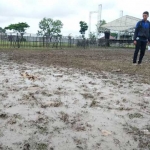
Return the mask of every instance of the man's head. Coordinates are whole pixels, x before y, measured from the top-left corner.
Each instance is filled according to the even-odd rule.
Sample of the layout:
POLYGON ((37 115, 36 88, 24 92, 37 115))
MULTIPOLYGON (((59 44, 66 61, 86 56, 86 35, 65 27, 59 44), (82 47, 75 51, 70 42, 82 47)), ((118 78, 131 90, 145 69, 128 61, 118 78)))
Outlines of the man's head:
POLYGON ((148 11, 144 11, 146 12, 143 12, 143 19, 146 21, 147 20, 149 16, 149 12, 148 11))

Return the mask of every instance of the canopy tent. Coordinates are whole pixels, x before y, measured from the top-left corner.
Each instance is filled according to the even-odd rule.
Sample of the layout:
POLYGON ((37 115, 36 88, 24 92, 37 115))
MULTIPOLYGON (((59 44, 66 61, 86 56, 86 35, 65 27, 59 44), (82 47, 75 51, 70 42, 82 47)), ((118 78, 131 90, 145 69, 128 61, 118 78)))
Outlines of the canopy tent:
POLYGON ((101 28, 109 30, 117 31, 122 32, 126 32, 124 31, 130 30, 135 28, 137 22, 141 20, 141 19, 134 17, 126 15, 127 16, 124 16, 113 21, 101 26, 101 28))

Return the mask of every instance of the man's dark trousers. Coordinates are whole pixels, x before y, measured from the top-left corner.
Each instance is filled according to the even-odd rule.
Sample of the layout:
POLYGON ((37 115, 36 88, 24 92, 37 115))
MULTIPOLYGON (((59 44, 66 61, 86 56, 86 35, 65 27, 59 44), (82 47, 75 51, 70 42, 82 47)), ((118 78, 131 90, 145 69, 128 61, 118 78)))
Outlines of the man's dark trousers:
POLYGON ((137 61, 137 59, 139 51, 140 49, 140 54, 138 64, 141 64, 142 62, 143 57, 144 57, 147 43, 146 41, 137 40, 137 44, 136 45, 133 59, 133 63, 136 63, 137 61))

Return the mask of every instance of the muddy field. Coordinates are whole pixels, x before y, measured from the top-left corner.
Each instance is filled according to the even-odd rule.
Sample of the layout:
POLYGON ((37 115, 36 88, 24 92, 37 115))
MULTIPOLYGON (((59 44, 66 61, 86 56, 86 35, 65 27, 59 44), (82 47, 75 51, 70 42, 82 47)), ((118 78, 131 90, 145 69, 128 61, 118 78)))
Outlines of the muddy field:
POLYGON ((133 50, 119 49, 106 49, 104 50, 55 50, 51 51, 45 50, 32 51, 24 50, 0 50, 0 150, 150 150, 150 80, 149 76, 150 72, 150 53, 147 53, 142 66, 132 66, 132 58, 133 50))

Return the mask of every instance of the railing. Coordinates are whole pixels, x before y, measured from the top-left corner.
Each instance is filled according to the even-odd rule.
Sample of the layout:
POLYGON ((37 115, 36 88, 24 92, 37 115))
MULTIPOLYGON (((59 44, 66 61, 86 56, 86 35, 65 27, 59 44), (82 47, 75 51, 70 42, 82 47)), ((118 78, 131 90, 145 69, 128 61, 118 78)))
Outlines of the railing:
POLYGON ((108 46, 115 47, 133 47, 133 40, 117 40, 113 39, 115 40, 109 39, 111 40, 103 39, 99 39, 98 42, 98 46, 103 47, 110 47, 108 46))
POLYGON ((86 39, 77 39, 69 37, 62 37, 58 36, 50 37, 42 36, 44 37, 36 36, 20 36, 17 34, 8 34, 0 33, 0 48, 30 48, 32 49, 37 48, 35 49, 42 48, 58 48, 77 47, 81 47, 87 49, 85 48, 94 47, 107 47, 111 46, 116 47, 131 47, 133 42, 132 40, 114 40, 98 39, 100 40, 92 39, 94 40, 86 39))

